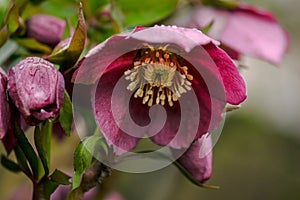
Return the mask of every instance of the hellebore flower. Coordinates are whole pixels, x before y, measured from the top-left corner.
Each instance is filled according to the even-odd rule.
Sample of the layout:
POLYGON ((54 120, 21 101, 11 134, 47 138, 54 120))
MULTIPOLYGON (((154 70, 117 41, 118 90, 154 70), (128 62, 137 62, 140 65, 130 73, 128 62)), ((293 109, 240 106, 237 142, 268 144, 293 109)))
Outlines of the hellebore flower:
POLYGON ((148 28, 137 27, 134 31, 113 36, 94 48, 80 61, 78 70, 75 74, 75 83, 89 83, 98 81, 95 90, 95 96, 92 103, 97 124, 105 137, 109 145, 113 145, 116 154, 121 154, 134 148, 140 138, 146 133, 154 143, 176 149, 187 148, 193 140, 199 138, 204 134, 217 127, 226 103, 239 104, 246 98, 245 84, 236 67, 228 55, 218 47, 218 43, 198 30, 169 26, 156 26, 148 28), (157 123, 161 122, 160 114, 151 116, 151 108, 155 108, 155 104, 162 105, 165 109, 167 119, 161 130, 157 131, 157 123), (190 104, 189 95, 193 94, 193 90, 196 97, 197 105, 190 104), (141 133, 137 133, 139 125, 145 129, 141 133), (184 134, 177 137, 177 132, 181 130, 184 134), (180 117, 183 113, 187 114, 185 118, 180 117), (187 107, 180 103, 186 101, 187 107), (199 121, 196 117, 200 110, 199 121), (184 126, 180 126, 181 122, 186 123, 184 126), (191 130, 196 127, 195 134, 191 130), (120 88, 117 83, 122 84, 120 88), (129 112, 130 117, 126 116, 129 112), (127 98, 129 93, 129 101, 127 98))
POLYGON ((0 139, 3 139, 10 127, 9 127, 11 123, 11 113, 10 106, 8 100, 6 91, 7 87, 7 77, 4 71, 0 67, 0 102, 1 100, 0 109, 0 139))
POLYGON ((36 57, 29 57, 19 62, 16 66, 9 70, 8 79, 8 92, 11 99, 14 104, 29 125, 35 125, 47 119, 52 118, 59 114, 60 109, 64 96, 64 80, 62 75, 59 71, 55 69, 53 64, 43 59, 36 57))
POLYGON ((27 20, 26 23, 27 32, 27 36, 35 39, 39 42, 43 44, 47 45, 52 48, 54 48, 61 40, 61 38, 63 34, 65 26, 65 21, 64 21, 60 19, 49 15, 41 14, 36 14, 38 15, 34 15, 27 20))
POLYGON ((224 45, 224 49, 231 55, 233 59, 239 59, 239 54, 241 54, 258 58, 268 61, 274 64, 279 64, 281 61, 288 48, 289 38, 287 33, 279 24, 271 12, 259 9, 248 5, 241 4, 233 9, 224 9, 205 6, 196 6, 189 14, 190 16, 184 19, 177 18, 170 23, 187 27, 196 27, 201 29, 206 27, 211 23, 213 23, 208 33, 208 35, 215 39, 220 41, 224 45))

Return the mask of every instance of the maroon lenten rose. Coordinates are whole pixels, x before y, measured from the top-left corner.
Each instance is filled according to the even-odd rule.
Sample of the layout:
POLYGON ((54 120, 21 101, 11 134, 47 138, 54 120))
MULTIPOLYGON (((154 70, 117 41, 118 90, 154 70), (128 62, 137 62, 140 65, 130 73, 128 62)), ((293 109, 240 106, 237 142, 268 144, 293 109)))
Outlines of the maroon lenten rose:
POLYGON ((148 135, 153 142, 161 146, 168 146, 175 149, 188 148, 193 140, 197 140, 204 134, 216 128, 222 118, 221 116, 226 103, 239 104, 246 99, 245 84, 236 67, 228 55, 218 47, 218 42, 208 37, 198 30, 172 26, 155 26, 150 28, 138 27, 133 31, 116 35, 111 37, 91 50, 80 62, 78 70, 74 79, 76 83, 93 83, 97 82, 92 104, 97 124, 109 144, 113 146, 117 155, 134 149, 142 135, 148 135), (150 125, 156 121, 161 121, 158 115, 150 117, 151 113, 158 106, 165 108, 166 121, 161 129, 154 134, 150 133, 155 129, 150 125), (142 127, 147 127, 140 135, 138 129, 127 120, 128 112, 134 123, 142 127), (190 104, 190 99, 185 99, 191 94, 195 94, 197 104, 190 104), (120 82, 124 83, 117 92, 113 92, 120 82), (177 138, 177 132, 182 129, 183 135, 177 138), (181 101, 188 102, 184 106, 181 101), (123 129, 122 125, 126 127, 127 132, 123 129), (200 118, 196 117, 200 111, 200 118), (186 117, 182 118, 184 112, 186 117), (185 125, 181 126, 182 121, 185 125))
POLYGON ((29 125, 35 125, 47 119, 52 118, 58 115, 61 107, 64 96, 64 80, 62 74, 57 70, 55 68, 53 64, 41 58, 35 57, 29 57, 19 62, 16 66, 9 70, 8 79, 8 91, 10 98, 25 120, 29 125))
POLYGON ((39 42, 43 44, 47 45, 53 48, 60 42, 64 31, 65 25, 65 21, 61 19, 49 15, 41 14, 36 14, 31 17, 26 21, 27 35, 27 36, 35 39, 39 42))
POLYGON ((0 107, 0 139, 3 139, 5 135, 6 135, 9 129, 9 127, 11 123, 11 113, 10 106, 8 100, 6 91, 7 87, 7 76, 3 70, 4 69, 0 68, 0 102, 1 100, 0 107))
POLYGON ((224 45, 224 49, 231 55, 233 59, 239 59, 239 54, 259 58, 270 62, 274 64, 278 64, 281 62, 283 55, 287 52, 289 40, 288 34, 277 21, 271 12, 243 4, 239 4, 237 8, 228 10, 229 9, 223 9, 205 6, 198 6, 189 12, 189 17, 184 17, 186 18, 179 17, 170 23, 188 27, 206 28, 211 23, 213 24, 208 33, 209 36, 220 41, 224 45))

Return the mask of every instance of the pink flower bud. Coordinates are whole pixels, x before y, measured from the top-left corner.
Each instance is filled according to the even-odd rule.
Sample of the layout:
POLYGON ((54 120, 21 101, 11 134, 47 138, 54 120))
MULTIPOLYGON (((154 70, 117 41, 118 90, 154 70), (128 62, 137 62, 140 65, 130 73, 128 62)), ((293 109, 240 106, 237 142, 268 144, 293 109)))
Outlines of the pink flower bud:
POLYGON ((204 183, 206 181, 211 177, 212 171, 212 145, 210 136, 204 135, 200 138, 201 139, 196 140, 190 147, 178 160, 178 161, 186 171, 192 175, 192 177, 200 183, 204 183))
POLYGON ((6 134, 8 132, 9 126, 11 123, 11 115, 10 108, 9 104, 7 100, 6 90, 7 86, 7 77, 4 71, 0 67, 0 102, 1 100, 0 107, 0 139, 4 139, 3 138, 6 134))
POLYGON ((53 64, 47 61, 37 57, 28 57, 17 64, 16 66, 9 70, 8 91, 11 98, 16 107, 29 125, 35 125, 42 121, 47 119, 52 118, 59 114, 60 109, 64 96, 64 80, 62 75, 59 71, 55 69, 53 64))
POLYGON ((37 14, 28 19, 26 23, 27 27, 27 36, 35 39, 39 42, 49 46, 52 48, 59 43, 63 34, 65 26, 65 21, 62 20, 49 15, 37 14))

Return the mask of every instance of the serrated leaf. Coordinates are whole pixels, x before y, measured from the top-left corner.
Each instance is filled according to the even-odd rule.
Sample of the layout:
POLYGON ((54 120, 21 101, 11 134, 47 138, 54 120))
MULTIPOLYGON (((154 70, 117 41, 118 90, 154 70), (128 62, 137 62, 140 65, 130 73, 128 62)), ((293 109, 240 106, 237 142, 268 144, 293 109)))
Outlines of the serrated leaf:
POLYGON ((178 1, 179 0, 145 0, 141 1, 131 0, 115 0, 117 7, 121 9, 125 18, 125 24, 129 26, 144 25, 149 25, 154 23, 166 17, 172 13, 175 9, 177 5, 178 1))
POLYGON ((81 3, 79 8, 78 15, 78 20, 76 28, 74 33, 69 43, 65 44, 66 45, 59 48, 61 49, 55 49, 52 54, 47 57, 48 60, 53 63, 58 64, 60 65, 62 70, 64 71, 69 69, 69 68, 73 67, 79 58, 84 48, 87 35, 87 29, 82 9, 81 3))
POLYGON ((60 184, 67 185, 71 184, 70 183, 69 179, 71 178, 70 176, 61 171, 56 169, 51 175, 50 178, 50 180, 56 182, 60 184))
POLYGON ((7 156, 1 155, 1 164, 7 169, 11 171, 16 173, 21 171, 20 166, 19 168, 18 164, 11 160, 6 157, 7 156))
POLYGON ((95 145, 96 145, 100 138, 99 136, 91 136, 80 142, 75 151, 74 156, 74 170, 75 172, 73 176, 72 183, 72 190, 78 188, 81 182, 81 178, 83 173, 90 165, 93 157, 93 153, 95 145))
POLYGON ((63 103, 61 107, 59 119, 59 121, 63 129, 67 136, 70 136, 71 130, 72 128, 73 118, 72 103, 69 96, 67 92, 65 90, 64 94, 64 98, 63 103))
POLYGON ((32 51, 36 51, 41 52, 47 54, 51 53, 52 50, 47 46, 40 43, 34 39, 32 38, 15 38, 14 40, 21 46, 22 46, 27 49, 32 51))
POLYGON ((46 121, 42 123, 41 128, 37 126, 35 127, 34 136, 34 140, 36 148, 37 148, 38 154, 41 160, 43 167, 45 171, 45 175, 47 175, 49 174, 50 162, 50 153, 52 130, 52 122, 51 122, 47 120, 46 121))
POLYGON ((40 168, 39 158, 37 156, 33 148, 26 137, 24 133, 21 129, 16 123, 15 125, 14 134, 18 142, 18 144, 22 150, 25 156, 28 161, 32 171, 35 178, 35 179, 39 179, 42 175, 43 171, 40 168))

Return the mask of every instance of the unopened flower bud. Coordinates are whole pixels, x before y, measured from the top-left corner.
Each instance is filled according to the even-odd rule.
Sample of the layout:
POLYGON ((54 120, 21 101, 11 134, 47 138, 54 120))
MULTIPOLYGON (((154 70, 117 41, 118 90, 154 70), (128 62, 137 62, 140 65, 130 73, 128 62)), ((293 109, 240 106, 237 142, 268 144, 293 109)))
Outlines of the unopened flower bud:
POLYGON ((37 14, 28 19, 26 23, 27 27, 27 36, 35 39, 39 42, 43 44, 47 45, 53 48, 61 41, 61 38, 63 34, 65 26, 65 21, 62 20, 58 18, 48 15, 41 14, 37 14))
POLYGON ((58 115, 61 107, 64 96, 64 80, 62 75, 59 71, 55 69, 53 64, 43 59, 36 57, 30 57, 19 62, 16 66, 9 70, 8 91, 11 98, 16 107, 29 125, 35 125, 42 121, 47 119, 52 118, 58 115))
POLYGON ((179 164, 196 180, 200 183, 204 183, 206 181, 211 177, 212 171, 212 145, 210 136, 204 135, 200 138, 201 139, 196 140, 189 148, 178 160, 179 164))
POLYGON ((10 108, 9 104, 7 100, 6 90, 7 86, 7 77, 4 71, 0 67, 0 102, 1 100, 0 107, 0 139, 1 139, 5 136, 8 131, 9 127, 11 123, 11 115, 10 108))

